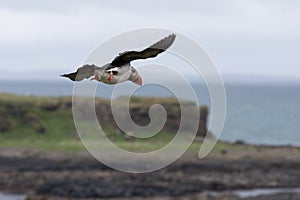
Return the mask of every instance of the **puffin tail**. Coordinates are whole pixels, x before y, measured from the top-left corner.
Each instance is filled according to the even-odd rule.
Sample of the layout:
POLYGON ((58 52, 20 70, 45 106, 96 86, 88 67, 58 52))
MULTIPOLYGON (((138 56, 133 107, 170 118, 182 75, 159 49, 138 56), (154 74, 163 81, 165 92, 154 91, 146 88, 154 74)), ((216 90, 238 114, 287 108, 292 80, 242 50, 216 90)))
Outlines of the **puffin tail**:
POLYGON ((74 81, 79 81, 77 80, 76 80, 77 74, 77 72, 75 72, 73 73, 60 75, 61 77, 65 77, 70 79, 70 80, 74 81))

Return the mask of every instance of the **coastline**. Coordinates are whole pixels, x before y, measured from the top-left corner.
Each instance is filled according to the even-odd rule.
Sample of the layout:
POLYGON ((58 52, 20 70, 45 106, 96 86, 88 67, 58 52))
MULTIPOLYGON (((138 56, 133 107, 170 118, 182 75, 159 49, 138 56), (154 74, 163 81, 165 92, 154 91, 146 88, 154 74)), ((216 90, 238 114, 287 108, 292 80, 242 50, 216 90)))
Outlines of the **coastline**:
MULTIPOLYGON (((154 172, 142 174, 130 174, 117 171, 102 164, 89 155, 80 141, 77 134, 72 116, 72 102, 70 97, 51 98, 9 95, 1 94, 1 115, 0 178, 0 191, 19 192, 26 194, 26 198, 31 200, 52 199, 153 199, 208 199, 213 200, 222 199, 241 199, 235 192, 240 190, 265 189, 300 188, 300 147, 248 144, 240 140, 233 143, 219 141, 209 155, 203 159, 198 159, 198 154, 203 138, 197 137, 186 153, 178 160, 166 168, 154 172)), ((143 114, 153 102, 162 103, 172 115, 166 126, 166 131, 146 141, 128 137, 121 133, 114 125, 109 110, 108 102, 99 98, 96 105, 98 116, 104 123, 109 139, 127 150, 135 152, 148 152, 159 148, 173 139, 174 125, 179 123, 175 99, 163 98, 134 98, 131 106, 136 123, 147 123, 148 116, 143 114)), ((299 193, 286 192, 287 194, 277 193, 258 197, 262 199, 290 199, 299 199, 299 193)), ((203 132, 207 132, 205 119, 202 124, 203 132)), ((247 197, 243 199, 257 199, 257 197, 247 197)))
MULTIPOLYGON (((104 165, 92 158, 87 152, 67 153, 5 148, 1 149, 0 158, 0 191, 25 192, 27 198, 32 200, 49 199, 84 199, 88 198, 99 199, 177 199, 241 199, 232 191, 265 188, 300 188, 300 148, 294 147, 275 147, 257 146, 253 148, 243 144, 231 144, 231 148, 225 150, 215 150, 206 158, 199 160, 195 151, 189 151, 177 161, 164 169, 154 172, 143 174, 131 174, 119 172, 104 165), (211 191, 217 192, 217 195, 212 195, 211 191), (245 149, 242 153, 238 149, 245 149)), ((283 195, 288 195, 290 199, 297 199, 300 193, 284 194, 280 193, 264 196, 260 199, 274 199, 279 198, 284 199, 283 195)), ((257 197, 248 197, 243 199, 257 199, 257 197)))

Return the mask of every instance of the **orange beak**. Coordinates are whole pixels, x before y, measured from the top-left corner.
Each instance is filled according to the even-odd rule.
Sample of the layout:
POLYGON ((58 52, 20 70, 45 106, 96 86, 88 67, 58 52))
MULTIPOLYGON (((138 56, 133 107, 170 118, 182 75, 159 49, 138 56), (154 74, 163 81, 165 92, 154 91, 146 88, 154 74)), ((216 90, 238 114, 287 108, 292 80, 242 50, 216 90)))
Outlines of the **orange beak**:
POLYGON ((114 78, 113 77, 112 75, 108 75, 110 76, 106 79, 109 81, 110 81, 114 78))
POLYGON ((134 82, 137 84, 141 86, 142 84, 142 78, 143 77, 139 76, 138 81, 134 82))

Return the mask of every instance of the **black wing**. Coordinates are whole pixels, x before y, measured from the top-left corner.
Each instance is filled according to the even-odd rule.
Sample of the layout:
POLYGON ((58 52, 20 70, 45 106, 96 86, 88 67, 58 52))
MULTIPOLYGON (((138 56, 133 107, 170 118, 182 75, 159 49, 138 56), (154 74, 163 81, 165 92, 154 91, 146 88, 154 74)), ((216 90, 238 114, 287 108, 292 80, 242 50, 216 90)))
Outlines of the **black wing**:
POLYGON ((94 75, 94 69, 98 67, 95 65, 91 65, 88 64, 84 65, 82 67, 78 68, 76 72, 67 74, 60 75, 63 77, 66 77, 72 80, 73 81, 80 81, 86 78, 86 79, 89 78, 94 75))
POLYGON ((129 63, 134 60, 140 59, 144 59, 156 57, 159 54, 163 52, 168 48, 169 48, 174 41, 176 36, 175 34, 172 34, 168 36, 142 51, 128 51, 121 54, 114 59, 111 64, 113 66, 119 67, 125 64, 129 63))

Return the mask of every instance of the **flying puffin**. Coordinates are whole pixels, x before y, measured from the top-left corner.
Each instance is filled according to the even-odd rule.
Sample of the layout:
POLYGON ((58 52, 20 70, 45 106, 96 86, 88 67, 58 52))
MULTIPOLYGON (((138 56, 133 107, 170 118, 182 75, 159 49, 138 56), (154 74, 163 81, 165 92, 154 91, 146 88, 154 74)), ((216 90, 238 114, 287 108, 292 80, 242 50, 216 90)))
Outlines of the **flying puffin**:
POLYGON ((77 69, 77 71, 73 73, 65 74, 61 75, 62 77, 66 77, 74 81, 80 81, 92 77, 91 80, 94 80, 108 84, 114 84, 126 81, 128 80, 140 85, 142 85, 142 78, 134 67, 130 63, 131 61, 139 59, 143 59, 152 58, 163 52, 168 48, 169 48, 174 41, 176 36, 175 34, 172 34, 159 41, 147 48, 141 51, 126 51, 118 55, 112 62, 105 65, 101 67, 99 67, 93 64, 86 64, 81 67, 77 69))

